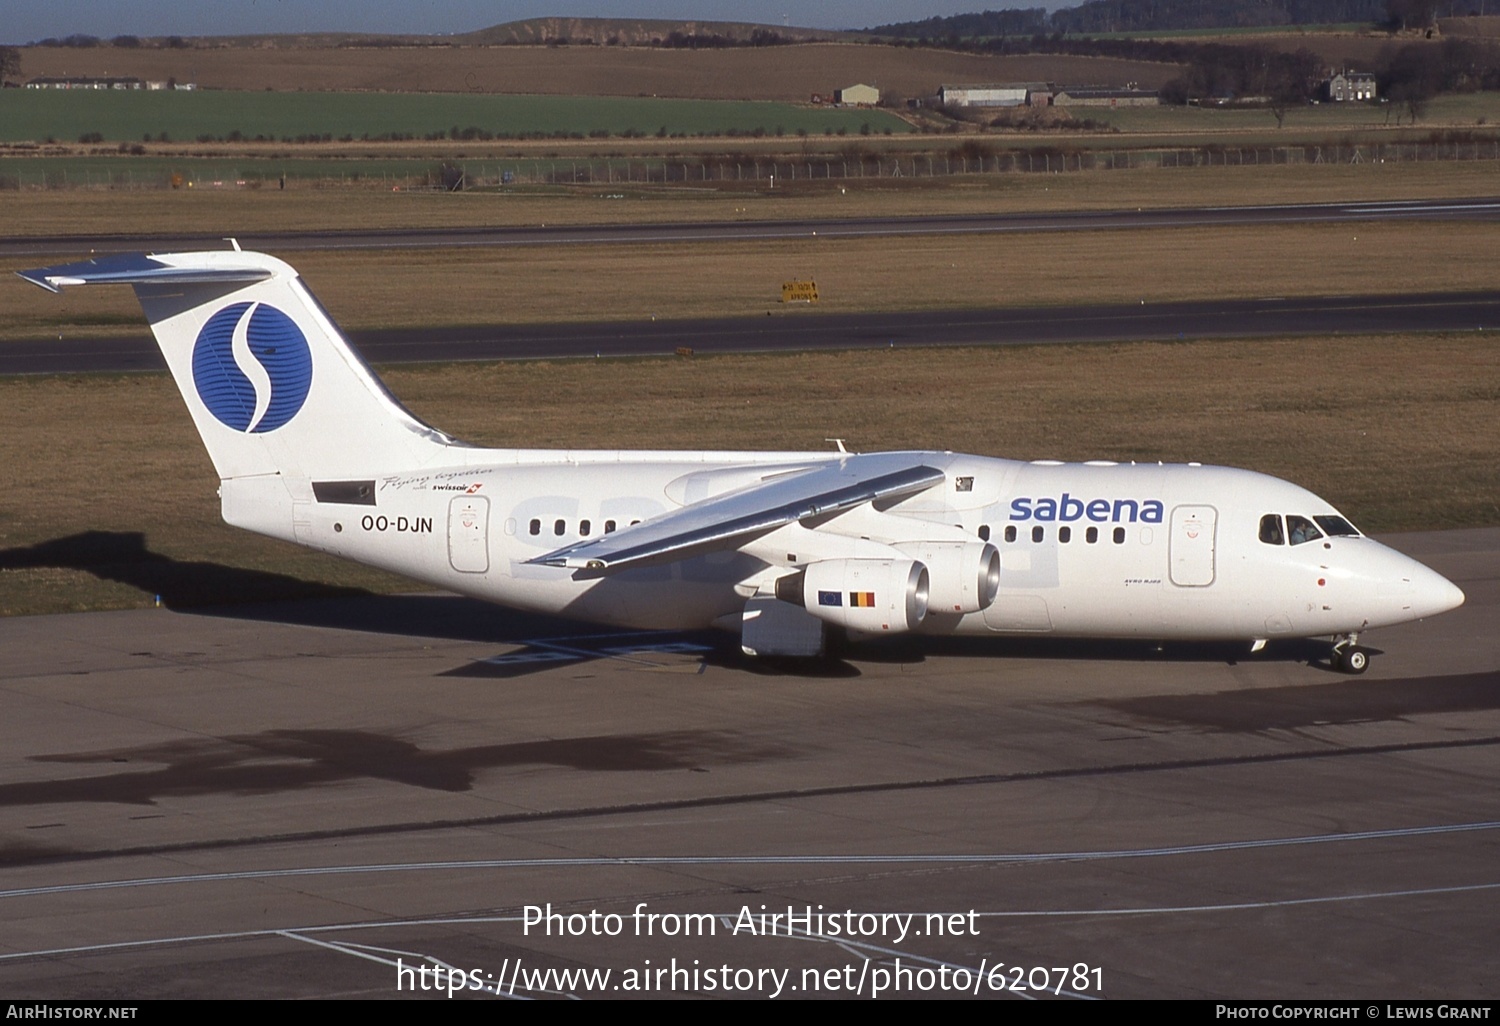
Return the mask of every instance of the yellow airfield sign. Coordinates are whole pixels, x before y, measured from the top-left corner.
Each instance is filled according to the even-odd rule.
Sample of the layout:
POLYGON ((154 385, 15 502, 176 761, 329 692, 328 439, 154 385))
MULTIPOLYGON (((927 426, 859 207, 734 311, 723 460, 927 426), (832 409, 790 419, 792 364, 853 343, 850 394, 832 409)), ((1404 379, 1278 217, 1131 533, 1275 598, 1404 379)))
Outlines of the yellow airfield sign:
POLYGON ((815 281, 792 280, 783 282, 781 299, 782 303, 799 302, 818 303, 818 289, 815 281))

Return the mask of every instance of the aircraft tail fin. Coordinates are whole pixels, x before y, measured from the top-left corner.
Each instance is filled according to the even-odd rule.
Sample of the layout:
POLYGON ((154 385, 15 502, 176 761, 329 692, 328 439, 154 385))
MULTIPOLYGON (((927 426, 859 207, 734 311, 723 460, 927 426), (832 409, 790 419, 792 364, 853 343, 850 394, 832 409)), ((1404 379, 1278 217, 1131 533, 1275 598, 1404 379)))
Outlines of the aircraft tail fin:
POLYGON ((84 284, 132 284, 168 365, 221 479, 274 474, 310 479, 363 477, 383 469, 418 468, 452 460, 450 448, 461 443, 420 421, 393 397, 348 342, 290 265, 269 255, 235 251, 114 255, 84 262, 19 272, 21 277, 51 291, 84 284))

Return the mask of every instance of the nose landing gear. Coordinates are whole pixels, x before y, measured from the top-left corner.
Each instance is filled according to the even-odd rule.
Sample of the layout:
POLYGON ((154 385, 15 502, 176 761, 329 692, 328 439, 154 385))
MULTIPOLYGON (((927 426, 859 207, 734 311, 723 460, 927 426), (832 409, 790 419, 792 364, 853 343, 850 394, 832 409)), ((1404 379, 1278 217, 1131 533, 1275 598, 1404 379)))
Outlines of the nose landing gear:
POLYGON ((1358 634, 1336 636, 1331 654, 1331 665, 1336 671, 1351 675, 1363 674, 1369 665, 1369 652, 1357 645, 1358 634))

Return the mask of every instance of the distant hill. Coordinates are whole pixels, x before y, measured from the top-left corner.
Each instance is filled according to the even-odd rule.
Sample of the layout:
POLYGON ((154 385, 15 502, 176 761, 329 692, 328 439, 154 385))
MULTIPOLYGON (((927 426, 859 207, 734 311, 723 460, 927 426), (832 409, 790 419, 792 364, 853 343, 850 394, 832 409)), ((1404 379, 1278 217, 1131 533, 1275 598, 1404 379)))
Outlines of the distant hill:
POLYGON ((446 38, 464 45, 551 44, 557 43, 630 46, 659 45, 673 38, 684 39, 720 40, 730 45, 773 45, 777 42, 839 41, 851 34, 832 31, 750 23, 706 21, 681 21, 654 19, 623 19, 544 17, 501 24, 478 31, 446 38))
POLYGON ((35 41, 30 45, 74 49, 114 48, 127 49, 257 48, 262 49, 312 49, 346 47, 473 46, 518 45, 755 46, 791 43, 849 41, 860 37, 854 33, 752 23, 655 19, 624 19, 545 17, 500 24, 468 33, 444 35, 382 34, 347 32, 268 34, 231 36, 159 37, 120 36, 109 40, 83 34, 35 41))
POLYGON ((1075 7, 1058 9, 1049 14, 1044 8, 992 11, 884 25, 866 30, 872 35, 901 38, 942 40, 1056 33, 1105 33, 1375 22, 1387 19, 1386 0, 1092 0, 1075 7))
POLYGON ((236 48, 247 49, 322 49, 353 46, 395 47, 400 46, 449 45, 452 37, 423 35, 393 35, 341 32, 310 33, 256 34, 224 36, 173 36, 151 37, 119 36, 112 39, 83 35, 34 40, 27 46, 81 51, 100 50, 119 50, 123 51, 164 49, 175 50, 236 48))

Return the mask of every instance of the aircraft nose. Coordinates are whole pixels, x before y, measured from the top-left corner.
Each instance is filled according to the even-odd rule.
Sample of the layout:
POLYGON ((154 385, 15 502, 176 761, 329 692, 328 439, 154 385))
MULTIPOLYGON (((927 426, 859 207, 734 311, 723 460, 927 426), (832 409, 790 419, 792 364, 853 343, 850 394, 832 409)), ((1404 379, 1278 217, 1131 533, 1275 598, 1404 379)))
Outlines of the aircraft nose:
POLYGON ((1413 614, 1418 618, 1433 616, 1459 607, 1466 601, 1463 591, 1446 578, 1422 565, 1419 572, 1414 572, 1411 578, 1413 614))

